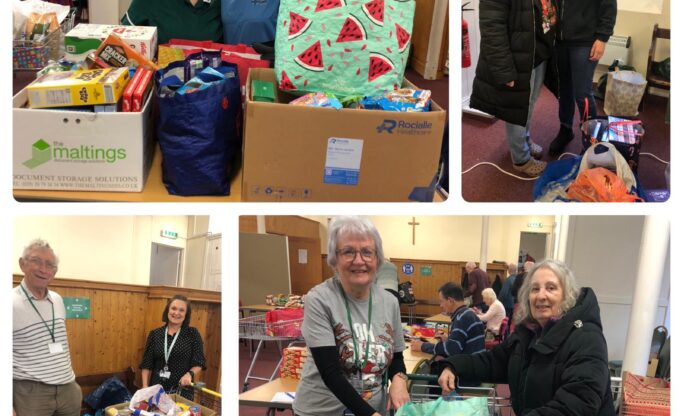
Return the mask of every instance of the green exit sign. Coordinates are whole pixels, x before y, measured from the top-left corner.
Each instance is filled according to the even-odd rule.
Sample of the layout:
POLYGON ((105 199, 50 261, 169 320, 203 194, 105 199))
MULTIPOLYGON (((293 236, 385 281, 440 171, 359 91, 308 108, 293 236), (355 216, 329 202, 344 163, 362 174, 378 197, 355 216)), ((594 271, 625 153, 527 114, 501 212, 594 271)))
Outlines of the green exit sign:
POLYGON ((176 232, 171 231, 167 230, 162 230, 161 232, 161 236, 167 238, 175 239, 178 237, 178 233, 176 232))
POLYGON ((91 306, 90 305, 90 298, 64 297, 63 299, 66 311, 66 319, 89 319, 90 317, 91 306))

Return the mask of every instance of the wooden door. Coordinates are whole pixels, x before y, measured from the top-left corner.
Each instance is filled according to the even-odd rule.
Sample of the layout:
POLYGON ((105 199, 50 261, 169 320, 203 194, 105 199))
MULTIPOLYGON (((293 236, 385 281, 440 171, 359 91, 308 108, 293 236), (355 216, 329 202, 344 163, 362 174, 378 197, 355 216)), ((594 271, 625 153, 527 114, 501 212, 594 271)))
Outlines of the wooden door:
POLYGON ((302 295, 306 293, 313 287, 324 280, 321 274, 322 267, 320 239, 289 236, 288 241, 291 286, 293 294, 302 295))

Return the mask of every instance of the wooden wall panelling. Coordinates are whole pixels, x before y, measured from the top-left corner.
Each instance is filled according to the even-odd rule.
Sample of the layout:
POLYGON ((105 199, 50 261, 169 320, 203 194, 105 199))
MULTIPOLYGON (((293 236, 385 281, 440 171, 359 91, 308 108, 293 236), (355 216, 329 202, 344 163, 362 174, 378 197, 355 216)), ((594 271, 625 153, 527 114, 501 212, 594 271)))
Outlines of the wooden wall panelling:
MULTIPOLYGON (((185 294, 193 303, 192 325, 197 326, 204 340, 207 357, 207 371, 202 378, 210 389, 216 390, 220 385, 220 356, 221 300, 220 293, 193 289, 154 287, 97 282, 60 278, 53 281, 49 287, 63 297, 84 297, 90 299, 91 313, 89 319, 67 319, 66 323, 73 368, 77 376, 83 376, 122 371, 131 366, 136 372, 138 385, 140 385, 140 373, 138 366, 141 361, 149 331, 162 325, 161 316, 167 300, 175 293, 185 294)), ((13 284, 18 285, 23 276, 13 275, 13 284)))
POLYGON ((265 216, 266 231, 267 233, 309 238, 320 239, 320 225, 317 221, 297 216, 265 216))

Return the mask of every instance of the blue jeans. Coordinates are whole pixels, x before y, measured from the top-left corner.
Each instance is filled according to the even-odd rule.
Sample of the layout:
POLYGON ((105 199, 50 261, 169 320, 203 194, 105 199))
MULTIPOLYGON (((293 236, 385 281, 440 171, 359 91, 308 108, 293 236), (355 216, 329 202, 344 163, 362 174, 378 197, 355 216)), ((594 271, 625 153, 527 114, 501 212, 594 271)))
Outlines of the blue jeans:
POLYGON ((559 81, 559 118, 562 125, 573 128, 575 107, 578 106, 580 119, 584 117, 585 105, 585 99, 588 98, 588 113, 591 118, 597 115, 592 83, 594 72, 598 62, 589 60, 591 46, 573 46, 557 45, 559 81))
POLYGON ((532 70, 530 82, 530 95, 527 122, 525 126, 516 125, 510 123, 506 123, 506 136, 513 163, 518 165, 526 163, 531 158, 528 141, 529 141, 529 132, 534 106, 542 87, 545 74, 546 60, 532 70))

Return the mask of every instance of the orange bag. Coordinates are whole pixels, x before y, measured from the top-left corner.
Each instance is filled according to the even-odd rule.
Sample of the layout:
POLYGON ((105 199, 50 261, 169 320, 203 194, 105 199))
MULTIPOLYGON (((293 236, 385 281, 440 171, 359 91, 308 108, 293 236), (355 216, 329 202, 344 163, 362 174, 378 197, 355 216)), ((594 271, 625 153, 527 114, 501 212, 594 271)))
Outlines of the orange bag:
POLYGON ((575 180, 568 188, 567 192, 568 198, 584 202, 642 202, 643 200, 636 195, 630 194, 624 183, 616 174, 609 170, 601 167, 597 167, 580 172, 575 180))

